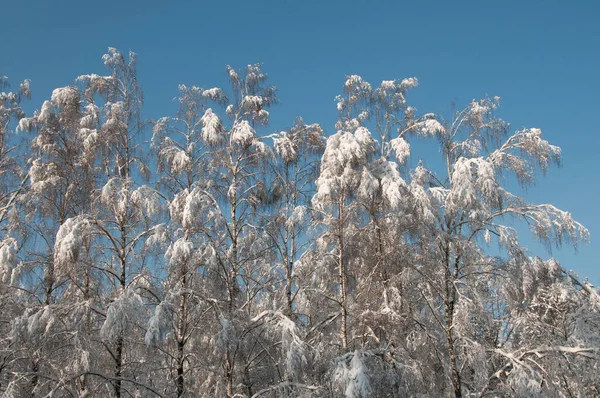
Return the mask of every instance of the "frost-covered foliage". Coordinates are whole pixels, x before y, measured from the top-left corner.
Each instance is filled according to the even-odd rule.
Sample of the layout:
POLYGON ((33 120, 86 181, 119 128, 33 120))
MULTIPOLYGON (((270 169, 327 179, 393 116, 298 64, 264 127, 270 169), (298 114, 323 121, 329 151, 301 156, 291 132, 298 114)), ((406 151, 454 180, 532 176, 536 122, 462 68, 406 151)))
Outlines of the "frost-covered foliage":
POLYGON ((366 167, 376 150, 376 143, 367 128, 361 127, 353 133, 346 131, 340 131, 328 138, 326 147, 322 158, 320 175, 317 181, 317 192, 313 200, 314 205, 321 208, 327 203, 345 199, 346 196, 352 196, 356 191, 363 192, 370 189, 368 171, 366 167))
POLYGON ((29 99, 31 95, 30 81, 26 80, 21 83, 18 91, 3 91, 10 87, 8 80, 8 78, 0 73, 0 133, 3 138, 9 131, 9 127, 12 122, 16 120, 18 122, 25 117, 25 113, 21 107, 21 101, 24 99, 29 99))
POLYGON ((108 342, 115 342, 122 337, 128 332, 130 332, 143 315, 143 302, 141 297, 132 289, 127 289, 114 301, 110 305, 107 310, 106 318, 100 331, 100 335, 102 339, 108 342))
POLYGON ((246 120, 243 120, 233 126, 231 134, 231 143, 244 147, 249 146, 254 142, 256 135, 255 131, 246 120))
POLYGON ((14 280, 13 274, 15 273, 15 269, 17 264, 17 259, 16 252, 18 248, 16 240, 12 238, 6 238, 2 243, 0 250, 0 269, 1 273, 0 275, 2 283, 8 284, 12 284, 14 280))
POLYGON ((161 342, 163 342, 172 329, 172 313, 173 309, 171 303, 164 301, 156 306, 154 315, 149 319, 148 324, 147 331, 145 335, 145 341, 148 346, 155 345, 161 342))
POLYGON ((210 145, 216 145, 222 142, 223 138, 223 128, 220 119, 212 111, 209 107, 205 112, 201 119, 202 127, 202 137, 205 142, 210 145))
POLYGON ((86 246, 86 242, 89 238, 91 228, 89 220, 84 217, 80 216, 68 219, 62 224, 58 230, 54 247, 54 263, 56 276, 65 276, 71 271, 71 267, 76 265, 80 257, 80 253, 86 246))
POLYGON ((20 84, 18 90, 10 91, 10 85, 7 77, 0 73, 0 226, 2 233, 0 240, 8 238, 7 233, 15 228, 14 210, 18 197, 26 186, 24 178, 26 174, 23 165, 18 163, 17 158, 18 139, 16 133, 20 130, 19 126, 26 123, 25 112, 21 106, 22 101, 31 98, 30 80, 25 80, 20 84))
POLYGON ((340 359, 334 372, 334 381, 339 384, 340 388, 346 398, 366 398, 373 392, 369 380, 368 373, 364 361, 364 355, 360 350, 356 350, 352 353, 346 356, 350 358, 349 363, 345 363, 349 360, 344 357, 340 359))
POLYGON ((416 78, 385 80, 375 86, 356 75, 347 76, 336 100, 339 117, 331 134, 298 118, 290 127, 268 126, 277 96, 260 64, 237 70, 227 66, 228 89, 179 84, 176 114, 147 122, 142 117, 143 94, 138 81, 136 56, 111 48, 103 58, 107 75, 83 74, 70 86, 58 88, 27 118, 19 103, 30 95, 28 81, 16 92, 6 92, 7 79, 0 80, 0 396, 41 396, 118 397, 135 396, 190 397, 202 396, 247 397, 553 397, 598 396, 600 357, 600 291, 552 259, 537 258, 519 243, 520 224, 528 224, 533 236, 550 246, 577 245, 588 240, 589 232, 568 213, 550 204, 529 204, 521 191, 509 192, 506 182, 515 177, 524 187, 560 163, 560 149, 545 140, 540 129, 526 128, 513 132, 499 117, 499 97, 476 100, 444 117, 411 108, 408 93, 419 85, 416 78), (419 158, 421 145, 438 145, 439 159, 419 158), (20 147, 15 132, 27 138, 20 147))

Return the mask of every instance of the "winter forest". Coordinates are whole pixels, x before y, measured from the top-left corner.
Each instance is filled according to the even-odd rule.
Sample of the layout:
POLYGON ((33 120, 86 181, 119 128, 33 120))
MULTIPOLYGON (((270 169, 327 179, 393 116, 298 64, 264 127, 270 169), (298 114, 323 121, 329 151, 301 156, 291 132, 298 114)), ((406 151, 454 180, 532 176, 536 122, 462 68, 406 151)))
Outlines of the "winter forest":
POLYGON ((143 117, 144 96, 136 74, 136 55, 110 48, 103 58, 106 74, 73 76, 72 86, 57 88, 32 115, 21 109, 30 96, 30 82, 11 82, 0 74, 0 396, 15 397, 600 397, 600 297, 596 288, 550 257, 549 252, 533 253, 521 244, 522 225, 550 248, 585 244, 590 234, 567 212, 547 203, 528 203, 522 191, 560 163, 561 149, 547 142, 538 128, 515 130, 498 116, 500 99, 494 96, 459 105, 447 115, 419 112, 410 105, 410 91, 419 89, 414 77, 371 84, 356 75, 340 76, 336 126, 323 126, 299 117, 283 127, 269 124, 269 112, 277 112, 278 93, 261 65, 225 69, 231 85, 221 88, 179 85, 178 112, 152 121, 143 117), (425 158, 412 147, 418 141, 432 148, 436 159, 425 158))

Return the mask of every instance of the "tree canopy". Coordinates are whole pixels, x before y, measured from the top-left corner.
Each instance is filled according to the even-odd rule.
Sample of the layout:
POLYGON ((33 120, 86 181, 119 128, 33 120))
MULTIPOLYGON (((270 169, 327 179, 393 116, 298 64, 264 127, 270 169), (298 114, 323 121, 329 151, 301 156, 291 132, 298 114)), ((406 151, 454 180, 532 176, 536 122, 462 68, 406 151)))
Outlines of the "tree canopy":
POLYGON ((226 68, 229 88, 179 85, 178 112, 148 121, 143 114, 144 95, 137 77, 136 54, 110 49, 103 59, 107 74, 78 76, 69 87, 57 88, 33 115, 26 115, 20 104, 31 96, 28 80, 11 92, 6 78, 0 76, 0 393, 4 397, 347 397, 567 397, 600 395, 600 297, 596 288, 542 253, 531 253, 519 237, 520 225, 529 225, 532 235, 550 247, 586 243, 590 233, 567 212, 549 204, 530 203, 520 191, 560 162, 561 149, 547 142, 538 128, 513 129, 499 115, 500 98, 477 99, 447 115, 419 112, 409 104, 410 91, 418 88, 418 79, 383 80, 377 88, 356 75, 346 76, 337 103, 339 118, 334 127, 297 119, 284 128, 269 125, 270 112, 276 112, 277 93, 260 64, 226 68), (412 145, 419 140, 438 149, 436 159, 422 158, 412 145))

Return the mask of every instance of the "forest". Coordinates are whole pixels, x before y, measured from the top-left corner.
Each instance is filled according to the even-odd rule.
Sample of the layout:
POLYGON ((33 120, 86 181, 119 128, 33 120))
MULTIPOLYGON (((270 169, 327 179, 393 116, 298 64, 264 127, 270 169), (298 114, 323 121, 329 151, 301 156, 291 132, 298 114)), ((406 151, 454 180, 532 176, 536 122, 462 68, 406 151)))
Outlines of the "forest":
POLYGON ((55 89, 34 114, 24 114, 23 105, 31 96, 29 80, 16 85, 0 74, 0 389, 1 397, 348 397, 600 397, 600 297, 597 289, 544 253, 530 253, 519 234, 527 233, 550 247, 585 245, 590 234, 571 214, 550 204, 528 203, 523 190, 560 163, 561 149, 545 140, 539 128, 515 130, 499 116, 500 98, 487 96, 455 108, 447 115, 417 112, 408 98, 419 82, 414 76, 372 85, 357 75, 340 76, 336 126, 322 126, 299 117, 283 127, 269 124, 270 112, 277 112, 278 93, 261 65, 225 69, 230 86, 218 88, 179 85, 178 112, 151 121, 143 117, 144 96, 137 75, 136 55, 110 48, 102 58, 107 73, 75 76, 72 85, 55 89), (434 160, 416 152, 423 145, 433 148, 434 160))

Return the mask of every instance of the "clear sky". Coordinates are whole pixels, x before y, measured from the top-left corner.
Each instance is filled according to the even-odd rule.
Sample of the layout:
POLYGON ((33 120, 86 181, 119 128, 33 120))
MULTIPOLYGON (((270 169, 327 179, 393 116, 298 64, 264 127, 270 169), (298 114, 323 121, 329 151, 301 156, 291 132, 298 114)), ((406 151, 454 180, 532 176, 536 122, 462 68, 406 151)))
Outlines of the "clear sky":
MULTIPOLYGON (((591 243, 576 254, 569 248, 551 253, 566 266, 600 285, 600 261, 596 250, 600 241, 600 165, 595 158, 600 148, 600 124, 595 118, 600 116, 600 2, 592 0, 558 1, 352 1, 255 0, 251 1, 178 1, 176 6, 164 1, 38 1, 4 0, 0 6, 0 70, 15 85, 26 77, 32 80, 33 99, 25 106, 29 110, 38 109, 54 88, 70 84, 78 75, 105 72, 100 58, 110 46, 139 53, 139 79, 146 93, 145 116, 151 118, 173 115, 175 108, 172 98, 177 95, 177 85, 226 86, 225 64, 241 69, 245 64, 262 62, 282 102, 271 110, 271 129, 284 130, 299 114, 308 122, 319 122, 331 133, 337 116, 333 97, 340 93, 345 74, 358 74, 375 85, 382 80, 418 76, 421 85, 410 93, 408 102, 422 112, 445 113, 452 102, 462 107, 473 99, 488 95, 503 98, 499 115, 516 127, 540 127, 548 141, 563 148, 564 167, 552 170, 526 193, 529 201, 550 202, 571 213, 591 231, 591 243)), ((535 255, 548 256, 542 247, 532 244, 535 255)))

